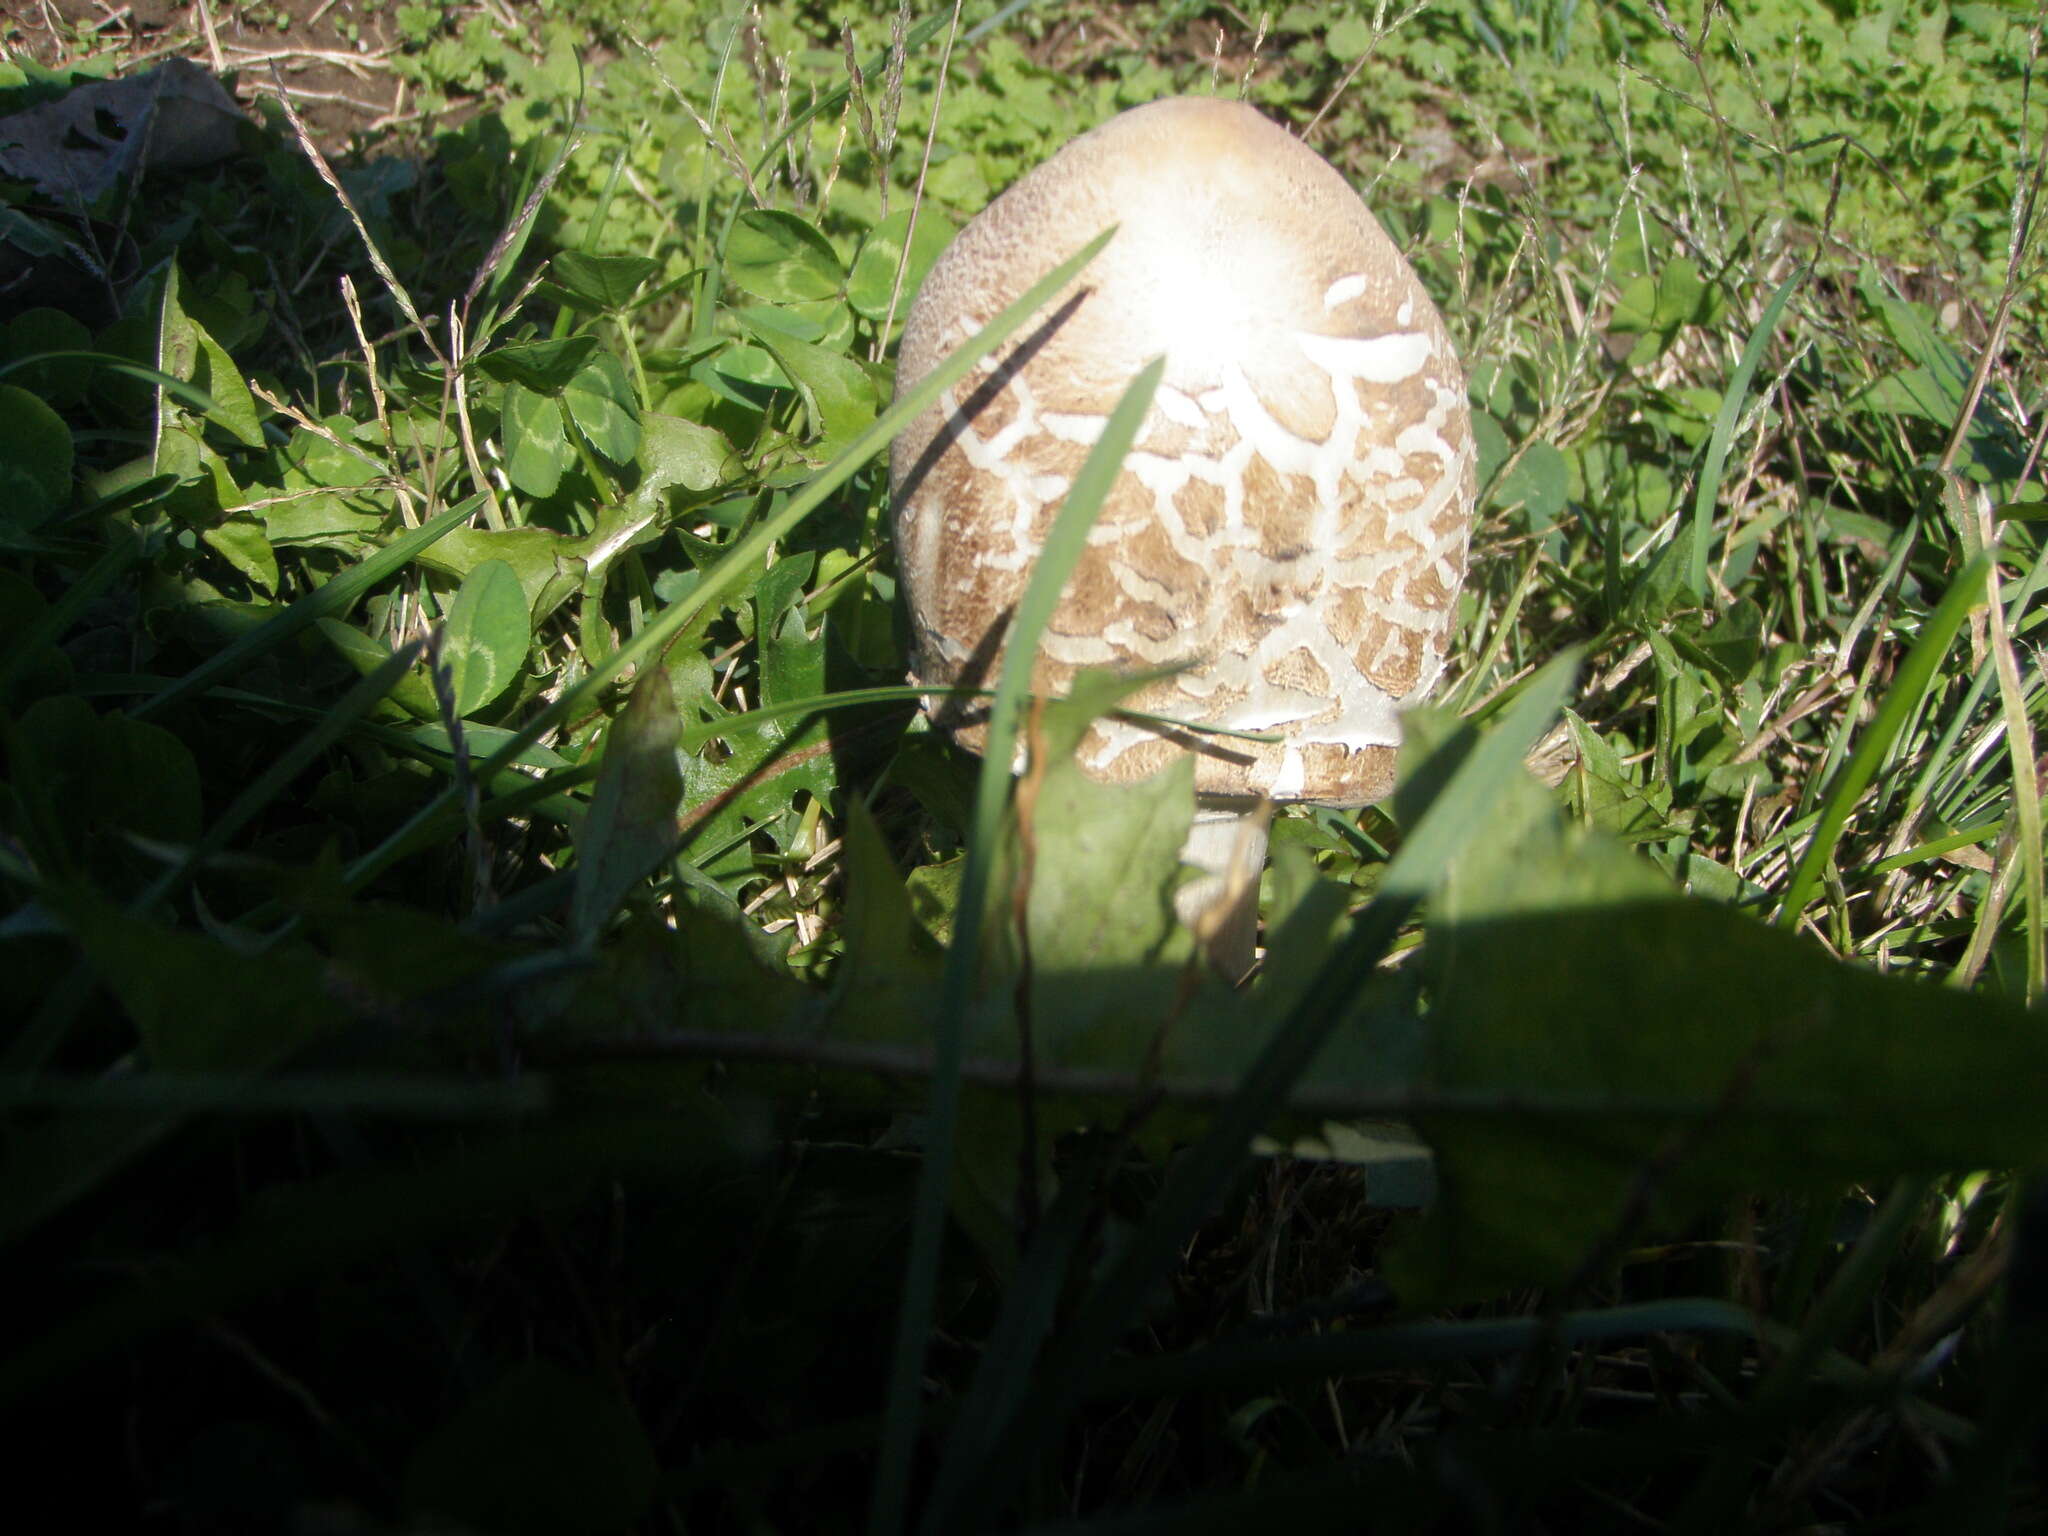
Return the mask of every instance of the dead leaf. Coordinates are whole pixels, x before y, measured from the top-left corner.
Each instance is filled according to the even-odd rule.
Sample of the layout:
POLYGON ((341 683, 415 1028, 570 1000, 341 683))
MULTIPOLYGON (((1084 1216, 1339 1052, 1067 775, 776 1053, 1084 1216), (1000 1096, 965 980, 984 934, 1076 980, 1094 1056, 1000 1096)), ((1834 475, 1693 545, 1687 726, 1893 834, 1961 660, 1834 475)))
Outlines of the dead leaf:
POLYGON ((210 72, 189 61, 174 58, 141 75, 81 85, 55 100, 0 119, 0 174, 26 182, 66 207, 87 207, 122 176, 154 171, 198 169, 234 155, 242 111, 210 72))

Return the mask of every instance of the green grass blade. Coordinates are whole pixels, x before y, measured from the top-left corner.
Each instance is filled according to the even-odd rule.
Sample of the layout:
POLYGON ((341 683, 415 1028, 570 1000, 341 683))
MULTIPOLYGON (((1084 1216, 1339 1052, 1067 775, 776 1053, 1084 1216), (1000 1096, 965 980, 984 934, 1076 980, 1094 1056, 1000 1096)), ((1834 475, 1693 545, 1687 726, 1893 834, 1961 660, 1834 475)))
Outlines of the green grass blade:
POLYGON ((991 868, 1002 830, 1021 718, 1039 640, 1148 409, 1163 372, 1163 359, 1154 359, 1128 387, 1075 479, 1037 558, 1005 641, 1004 660, 985 739, 967 862, 956 907, 955 931, 942 976, 933 1081, 914 1213, 908 1270, 899 1312, 881 1459, 870 1512, 870 1530, 878 1535, 904 1528, 910 1465, 918 1433, 920 1384, 933 1311, 959 1101, 961 1066, 975 979, 980 969, 980 938, 991 868))
POLYGON ((2013 818, 2016 824, 2018 861, 2025 901, 2024 935, 2027 1003, 2036 1004, 2048 989, 2048 936, 2044 936, 2043 889, 2043 836, 2035 735, 2027 710, 2024 683, 2004 612, 1996 597, 1996 566, 1988 567, 1990 593, 1989 660, 1995 664, 2013 783, 2013 818))
POLYGON ((1695 597, 1704 601, 1707 594, 1707 557, 1714 511, 1729 450, 1754 377, 1764 352, 1775 335, 1788 302, 1808 275, 1804 268, 1782 282, 1766 304, 1762 316, 1746 342, 1721 403, 1696 489, 1687 585, 1695 597))
POLYGON ((90 361, 110 371, 140 380, 177 397, 201 414, 211 414, 219 408, 211 393, 162 371, 113 354, 87 350, 64 349, 41 352, 11 359, 0 364, 0 381, 15 371, 28 366, 55 361, 90 361))
POLYGON ((1879 711, 1825 796, 1814 831, 1798 862, 1775 920, 1779 927, 1795 928, 1842 834, 1850 814, 1907 719, 1934 682, 1941 661, 1967 614, 1985 598, 1986 557, 1980 555, 1963 568, 1923 627, 1921 633, 1901 665, 1879 711))

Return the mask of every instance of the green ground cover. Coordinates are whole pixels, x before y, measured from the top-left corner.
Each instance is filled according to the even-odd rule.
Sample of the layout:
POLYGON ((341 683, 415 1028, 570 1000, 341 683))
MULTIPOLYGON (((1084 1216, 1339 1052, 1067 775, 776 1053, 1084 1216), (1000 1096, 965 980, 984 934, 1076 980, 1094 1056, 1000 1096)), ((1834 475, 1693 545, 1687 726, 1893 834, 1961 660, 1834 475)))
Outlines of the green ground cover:
MULTIPOLYGON (((2048 1209, 2025 1173, 2048 1161, 2041 828, 2044 327, 2037 13, 2011 4, 1782 0, 1684 15, 1630 4, 966 6, 950 13, 597 0, 469 6, 202 6, 267 47, 342 53, 397 94, 373 132, 293 119, 267 94, 225 159, 118 180, 82 210, 13 166, 0 180, 0 940, 13 1004, 0 1034, 0 1221, 13 1331, 0 1379, 11 1422, 86 1449, 102 1475, 42 1492, 185 1529, 1098 1529, 1377 1528, 1761 1529, 2039 1523, 2048 1209), (925 725, 906 689, 881 447, 922 401, 892 402, 894 345, 919 276, 960 223, 1079 130, 1176 90, 1241 95, 1301 132, 1360 187, 1444 309, 1468 365, 1482 453, 1481 523, 1446 687, 1413 722, 1403 789, 1387 807, 1283 816, 1262 894, 1266 962, 1241 993, 1206 975, 1170 914, 1188 785, 1095 786, 1066 752, 1115 684, 1013 715, 1047 767, 1028 806, 925 725)), ((0 20, 0 119, 167 54, 214 56, 197 12, 150 35, 0 20)))

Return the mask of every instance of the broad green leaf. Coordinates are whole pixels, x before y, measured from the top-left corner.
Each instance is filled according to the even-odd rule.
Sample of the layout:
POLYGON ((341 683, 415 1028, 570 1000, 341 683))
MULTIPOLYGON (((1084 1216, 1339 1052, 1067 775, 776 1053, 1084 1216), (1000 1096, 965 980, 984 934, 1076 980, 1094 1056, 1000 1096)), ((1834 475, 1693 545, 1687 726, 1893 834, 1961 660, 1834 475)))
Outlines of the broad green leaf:
POLYGON ((1490 1293, 1515 1284, 1558 1284, 1598 1262, 1609 1239, 1653 1236, 1742 1191, 1824 1187, 1911 1172, 2042 1164, 2048 1152, 2036 1087, 2048 1071, 2048 1039, 2015 1010, 1951 989, 1879 976, 1726 909, 1673 895, 1631 902, 1552 905, 1551 894, 1572 882, 1550 857, 1529 867, 1543 900, 1465 922, 1430 942, 1452 948, 1431 1015, 1435 1069, 1422 1097, 1442 1100, 1417 1118, 1438 1156, 1439 1204, 1388 1258, 1388 1272, 1405 1298, 1417 1304, 1490 1293), (1647 1231, 1623 1227, 1638 1195, 1646 1201, 1647 1231))
POLYGON ((263 622, 249 627, 220 651, 166 688, 138 705, 132 713, 138 718, 194 695, 315 623, 319 618, 338 616, 363 592, 420 555, 474 513, 482 498, 476 495, 440 513, 419 528, 406 531, 263 622))
POLYGON ((184 322, 194 330, 198 344, 198 363, 189 377, 192 383, 211 397, 214 406, 206 412, 206 419, 222 427, 247 448, 264 447, 264 438, 254 398, 228 354, 197 322, 189 318, 184 322))
POLYGON ((202 538, 267 595, 276 592, 279 576, 277 561, 269 541, 265 523, 252 514, 235 512, 201 534, 202 538))
POLYGON ((593 946, 630 890, 671 857, 677 841, 676 816, 682 791, 676 748, 680 725, 667 673, 651 668, 642 674, 626 706, 610 729, 590 807, 576 838, 577 857, 570 926, 573 941, 582 949, 593 946))
POLYGON ((1476 458, 1476 472, 1478 483, 1483 487, 1489 484, 1500 465, 1505 462, 1510 450, 1506 434, 1500 423, 1491 413, 1475 404, 1472 410, 1472 421, 1476 458))
POLYGON ((829 242, 816 228, 790 213, 769 209, 751 209, 739 215, 726 249, 723 270, 725 279, 733 285, 772 301, 821 299, 838 295, 845 285, 845 274, 829 242))
MULTIPOLYGON (((189 382, 210 399, 204 415, 251 449, 263 447, 264 440, 254 399, 225 350, 182 306, 179 271, 175 261, 167 268, 159 310, 159 328, 155 356, 157 370, 173 379, 189 382)), ((179 398, 161 387, 158 392, 158 433, 181 407, 172 403, 179 398)))
POLYGON ((847 303, 866 320, 878 323, 886 317, 893 295, 896 305, 896 324, 901 325, 926 273, 956 232, 952 223, 934 203, 928 201, 917 211, 908 264, 903 262, 904 239, 913 212, 907 208, 891 214, 867 233, 856 256, 847 285, 847 303), (902 267, 900 292, 897 274, 902 267))
POLYGON ((648 499, 677 486, 688 491, 707 491, 720 483, 734 454, 730 444, 717 429, 675 416, 651 412, 642 417, 639 461, 643 475, 636 495, 648 499))
MULTIPOLYGON (((711 368, 718 374, 756 388, 793 388, 794 384, 781 369, 770 353, 757 345, 737 343, 726 347, 711 361, 711 368)), ((735 400, 744 403, 744 397, 734 395, 735 400)))
POLYGON ((20 528, 35 528, 70 504, 74 446, 70 432, 62 418, 38 396, 11 384, 0 384, 0 510, 0 517, 20 528))
POLYGON ((1526 445, 1514 467, 1496 486, 1493 499, 1498 508, 1522 507, 1532 528, 1542 529, 1554 524, 1565 507, 1569 489, 1569 471, 1563 454, 1549 442, 1535 441, 1526 445))
POLYGON ((374 508, 368 495, 345 497, 338 495, 302 495, 274 501, 260 509, 264 529, 272 546, 304 545, 359 549, 383 527, 386 515, 374 508))
POLYGON ((486 352, 475 360, 477 370, 501 382, 520 385, 534 392, 551 395, 560 393, 600 349, 596 338, 587 334, 563 338, 505 345, 486 352))
POLYGON ((549 264, 550 275, 567 292, 599 310, 614 312, 627 308, 640 286, 658 269, 659 263, 652 258, 626 255, 599 256, 577 251, 565 251, 554 255, 549 264))
POLYGON ((69 861, 89 858, 134 833, 170 845, 188 845, 200 836, 201 794, 198 770, 189 750, 169 731, 119 714, 98 715, 84 700, 72 695, 56 695, 36 701, 13 721, 10 736, 10 767, 17 794, 40 814, 23 830, 53 873, 69 861), (58 847, 45 846, 36 834, 48 829, 61 841, 58 847))
POLYGON ((1655 274, 1640 274, 1624 284, 1608 323, 1612 331, 1639 336, 1627 360, 1631 366, 1644 366, 1667 350, 1685 325, 1713 324, 1723 308, 1718 291, 1706 283, 1696 262, 1682 256, 1666 262, 1655 274))
MULTIPOLYGON (((318 630, 360 675, 368 676, 386 663, 392 654, 389 648, 373 637, 337 619, 322 618, 315 622, 318 630)), ((421 720, 437 721, 440 713, 431 685, 422 673, 415 671, 399 679, 389 693, 390 700, 421 720)))
POLYGON ((466 717, 498 696, 516 677, 528 651, 530 632, 527 603, 519 578, 510 565, 501 560, 488 560, 475 567, 465 578, 449 610, 442 630, 441 657, 449 669, 457 716, 466 717))
POLYGON ((502 561, 513 568, 536 622, 545 617, 566 597, 581 587, 583 576, 580 543, 543 528, 531 527, 500 530, 479 529, 465 526, 452 531, 420 555, 419 564, 461 580, 484 561, 502 561))
MULTIPOLYGON (((1030 744, 1033 764, 1018 800, 1018 835, 1028 852, 1030 874, 1025 909, 1030 948, 1035 1047, 1046 1064, 1102 1067, 1141 1072, 1163 1021, 1171 1017, 1194 947, 1193 937, 1175 914, 1172 895, 1181 878, 1180 854, 1194 810, 1193 758, 1186 755, 1148 779, 1129 785, 1104 785, 1088 776, 1074 755, 1092 720, 1144 680, 1109 674, 1084 674, 1076 679, 1067 699, 1045 706, 1030 744)), ((1014 1046, 1014 1027, 976 1045, 1006 1055, 1014 1046)), ((1011 905, 998 880, 999 904, 1011 905)))
POLYGON ((2007 1011, 1960 993, 1881 977, 1727 910, 1681 897, 1648 865, 1597 834, 1565 824, 1539 787, 1523 778, 1499 793, 1439 892, 1424 958, 1433 997, 1416 1119, 1439 1156, 1438 1206, 1389 1260, 1403 1294, 1416 1302, 1482 1294, 1515 1283, 1556 1283, 1596 1266, 1651 1167, 1650 1235, 1740 1190, 1862 1180, 1910 1170, 2038 1162, 2048 1151, 2048 1127, 2024 1107, 2048 1059, 2048 1042, 2007 1011))
POLYGON ((1912 416, 1944 426, 1952 426, 1964 398, 1961 387, 1925 368, 1914 367, 1880 377, 1850 400, 1851 407, 1879 414, 1912 416))
POLYGON ((284 943, 256 953, 240 953, 211 938, 173 931, 120 912, 85 893, 62 893, 55 902, 101 978, 134 1022, 147 1061, 158 1069, 197 1071, 252 1070, 276 1063, 346 1017, 342 1004, 321 981, 323 961, 307 945, 284 943))
POLYGON ((1654 277, 1645 275, 1627 284, 1618 298, 1609 324, 1617 330, 1640 332, 1669 328, 1692 321, 1699 314, 1707 291, 1696 262, 1682 257, 1667 262, 1654 277))
POLYGON ((753 333, 795 385, 806 406, 816 453, 833 454, 872 423, 880 407, 879 391, 874 378, 849 357, 757 327, 753 333))
MULTIPOLYGON (((251 1075, 280 1062, 346 1020, 344 1008, 327 985, 323 959, 306 946, 286 943, 252 955, 196 935, 175 932, 127 915, 85 890, 44 888, 44 898, 60 913, 98 979, 110 990, 135 1025, 148 1066, 160 1069, 251 1075)), ((184 1116, 176 1107, 138 1114, 133 1108, 59 1115, 12 1129, 0 1159, 0 1240, 23 1232, 67 1204, 173 1129, 184 1116)))
POLYGON ((554 495, 564 472, 575 460, 567 438, 561 403, 554 398, 537 393, 516 382, 505 385, 501 417, 501 440, 505 455, 507 473, 514 486, 526 494, 541 499, 554 495))
POLYGON ((599 351, 572 378, 562 394, 562 407, 592 447, 616 465, 632 464, 639 447, 640 435, 637 401, 622 361, 612 352, 599 351))
POLYGON ((765 332, 773 337, 791 337, 842 355, 853 351, 854 312, 840 299, 832 299, 750 304, 732 307, 729 312, 748 332, 765 332))
POLYGON ((86 395, 96 363, 82 356, 59 356, 37 361, 24 361, 55 353, 83 353, 92 349, 92 334, 86 326, 64 310, 34 307, 16 316, 6 327, 0 354, 9 364, 8 381, 41 396, 45 402, 59 408, 76 404, 86 395))

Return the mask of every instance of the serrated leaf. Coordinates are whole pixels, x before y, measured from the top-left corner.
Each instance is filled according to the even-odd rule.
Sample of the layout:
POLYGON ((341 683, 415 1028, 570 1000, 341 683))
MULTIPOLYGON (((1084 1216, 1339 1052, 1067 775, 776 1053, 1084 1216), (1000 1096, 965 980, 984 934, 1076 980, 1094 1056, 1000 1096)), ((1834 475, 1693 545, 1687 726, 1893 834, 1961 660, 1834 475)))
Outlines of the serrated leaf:
POLYGON ((465 717, 497 697, 513 681, 525 659, 530 639, 527 602, 518 577, 507 562, 489 559, 475 567, 463 581, 442 627, 441 656, 449 671, 457 716, 465 717))
POLYGON ((1567 710, 1564 717, 1577 757, 1563 787, 1573 815, 1624 841, 1640 841, 1669 834, 1669 788, 1647 788, 1633 781, 1611 744, 1576 714, 1567 710))
POLYGON ((148 1063, 159 1068, 191 1071, 248 1069, 279 1061, 346 1016, 343 1007, 321 982, 321 959, 306 945, 286 943, 255 954, 238 953, 213 940, 168 930, 123 913, 83 892, 60 893, 55 901, 99 976, 134 1022, 148 1063))
POLYGON ((1744 597, 1720 611, 1710 628, 1693 619, 1674 626, 1670 637, 1674 645, 1690 659, 1704 665, 1726 684, 1738 683, 1747 677, 1761 655, 1763 614, 1752 599, 1744 597))
POLYGON ((384 526, 385 517, 366 496, 345 498, 338 495, 300 495, 273 501, 259 509, 264 528, 273 547, 280 545, 312 545, 357 550, 384 526))
POLYGON ((187 319, 197 333, 199 345, 199 362, 189 380, 209 395, 213 403, 205 419, 222 427, 247 448, 264 447, 264 438, 254 398, 228 354, 197 322, 187 319))
POLYGON ((1881 377, 1850 399, 1851 407, 1877 414, 1912 416, 1945 426, 1952 426, 1965 394, 1957 381, 1923 367, 1913 367, 1881 377))
POLYGON ((834 1034, 845 1038, 921 1043, 927 1028, 924 1021, 937 984, 939 967, 936 951, 918 941, 919 926, 913 914, 913 898, 863 800, 851 795, 846 802, 842 832, 846 854, 846 899, 840 926, 845 956, 834 982, 834 1034))
POLYGON ((851 358, 757 327, 753 333, 796 387, 805 404, 816 452, 830 457, 872 423, 880 407, 880 393, 874 379, 851 358))
MULTIPOLYGON (((1629 1202, 1646 1192, 1653 1233, 1739 1190, 1867 1180, 1906 1170, 2036 1163, 2048 1152, 2033 1086, 2048 1067, 2048 1042, 2014 1011, 1950 990, 1884 978, 1734 913, 1683 897, 1649 866, 1604 837, 1563 823, 1544 791, 1524 775, 1498 791, 1439 892, 1423 960, 1432 999, 1417 1121, 1439 1157, 1439 1202, 1388 1260, 1405 1300, 1481 1295, 1509 1284, 1558 1282, 1578 1272, 1620 1229, 1629 1202)), ((1403 728, 1425 735, 1442 727, 1412 713, 1403 728)))

